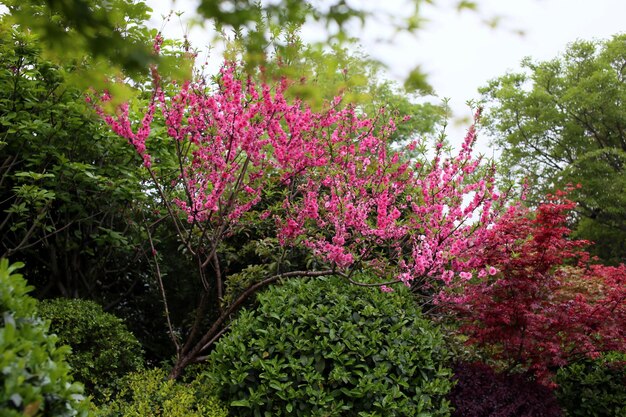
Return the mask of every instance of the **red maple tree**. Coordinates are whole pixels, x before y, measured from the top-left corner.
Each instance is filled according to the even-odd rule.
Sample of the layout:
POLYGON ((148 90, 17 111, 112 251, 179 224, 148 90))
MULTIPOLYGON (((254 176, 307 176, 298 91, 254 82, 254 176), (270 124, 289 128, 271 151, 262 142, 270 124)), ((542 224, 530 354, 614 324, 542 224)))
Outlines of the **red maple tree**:
POLYGON ((591 242, 570 239, 567 217, 576 204, 566 199, 567 192, 559 191, 538 207, 534 215, 527 209, 514 207, 491 229, 490 244, 481 248, 486 270, 492 273, 483 273, 461 287, 461 296, 443 296, 452 303, 461 321, 460 330, 469 337, 469 343, 485 348, 497 359, 503 360, 511 366, 520 365, 530 368, 541 382, 549 384, 555 369, 584 357, 598 357, 603 351, 626 351, 626 266, 613 267, 593 264, 585 249, 591 242))

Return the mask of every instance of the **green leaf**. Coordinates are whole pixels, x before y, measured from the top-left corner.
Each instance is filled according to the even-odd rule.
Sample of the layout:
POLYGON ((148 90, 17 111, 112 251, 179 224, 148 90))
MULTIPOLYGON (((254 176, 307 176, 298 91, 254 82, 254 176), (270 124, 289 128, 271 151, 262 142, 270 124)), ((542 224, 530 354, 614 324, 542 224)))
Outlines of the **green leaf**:
POLYGON ((230 405, 234 407, 250 407, 250 405, 249 401, 244 399, 245 400, 237 400, 230 402, 230 405))
POLYGON ((420 66, 416 66, 409 74, 404 84, 405 89, 409 92, 417 92, 424 95, 429 95, 435 93, 432 87, 427 81, 427 75, 423 71, 420 66))

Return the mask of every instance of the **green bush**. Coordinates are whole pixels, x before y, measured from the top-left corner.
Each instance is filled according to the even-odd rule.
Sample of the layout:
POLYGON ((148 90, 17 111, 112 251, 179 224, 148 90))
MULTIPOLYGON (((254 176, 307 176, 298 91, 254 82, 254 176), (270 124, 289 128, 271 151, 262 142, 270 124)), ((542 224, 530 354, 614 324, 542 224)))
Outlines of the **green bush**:
POLYGON ((114 400, 104 405, 96 412, 98 417, 116 417, 120 416, 129 417, 226 417, 228 413, 225 407, 220 403, 210 385, 194 380, 189 383, 183 383, 168 379, 165 370, 157 368, 130 374, 120 381, 120 392, 114 400))
POLYGON ((66 346, 56 347, 56 336, 48 334, 46 322, 36 316, 37 301, 26 294, 33 288, 27 286, 26 282, 20 274, 14 273, 22 264, 9 265, 7 259, 0 259, 0 413, 1 417, 24 416, 86 416, 88 405, 83 396, 81 384, 73 383, 66 359, 69 350, 66 346))
POLYGON ((230 404, 234 415, 276 416, 449 416, 448 402, 445 397, 451 387, 451 371, 445 365, 449 355, 438 330, 422 317, 412 298, 405 288, 398 288, 395 293, 383 293, 377 288, 365 288, 347 284, 342 280, 331 278, 308 280, 291 280, 280 286, 273 287, 258 296, 259 307, 253 311, 243 311, 232 325, 230 332, 219 341, 211 355, 208 376, 220 389, 220 396, 230 404))
POLYGON ((556 381, 558 385, 556 392, 557 398, 568 417, 626 417, 626 354, 610 353, 594 361, 586 361, 572 364, 558 371, 556 381))
POLYGON ((50 321, 50 331, 56 333, 61 343, 69 345, 72 349, 72 354, 68 357, 68 361, 73 370, 74 378, 84 384, 88 393, 94 394, 96 400, 100 399, 105 391, 115 387, 118 379, 126 374, 143 368, 143 353, 140 344, 132 333, 128 331, 122 320, 111 314, 104 312, 101 306, 91 301, 75 299, 59 299, 42 301, 39 306, 39 313, 41 317, 50 321))

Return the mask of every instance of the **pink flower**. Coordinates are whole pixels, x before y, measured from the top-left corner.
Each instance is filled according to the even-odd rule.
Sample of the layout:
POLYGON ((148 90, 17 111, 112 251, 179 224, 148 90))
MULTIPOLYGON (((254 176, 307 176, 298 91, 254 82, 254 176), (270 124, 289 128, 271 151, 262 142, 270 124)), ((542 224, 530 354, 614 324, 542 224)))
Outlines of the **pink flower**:
POLYGON ((443 272, 442 277, 443 282, 447 285, 451 283, 454 275, 454 272, 449 270, 443 272))
POLYGON ((472 277, 472 273, 470 272, 462 272, 458 275, 460 275, 461 279, 466 280, 470 280, 472 277))
POLYGON ((381 285, 380 288, 381 291, 387 293, 388 293, 395 291, 391 288, 385 285, 381 285))
POLYGON ((493 267, 489 267, 488 271, 489 275, 493 276, 493 275, 497 274, 498 270, 495 267, 491 266, 493 267))

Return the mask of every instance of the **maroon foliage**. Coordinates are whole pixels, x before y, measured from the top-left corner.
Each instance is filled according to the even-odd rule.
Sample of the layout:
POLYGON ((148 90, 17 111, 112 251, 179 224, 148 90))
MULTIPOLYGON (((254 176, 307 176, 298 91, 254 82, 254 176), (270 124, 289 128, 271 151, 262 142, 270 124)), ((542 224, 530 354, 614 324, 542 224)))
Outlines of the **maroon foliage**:
POLYGON ((495 373, 493 369, 483 363, 461 363, 456 366, 454 379, 457 383, 450 393, 449 398, 455 410, 451 417, 561 417, 562 413, 552 390, 530 379, 526 375, 516 374, 495 373))

